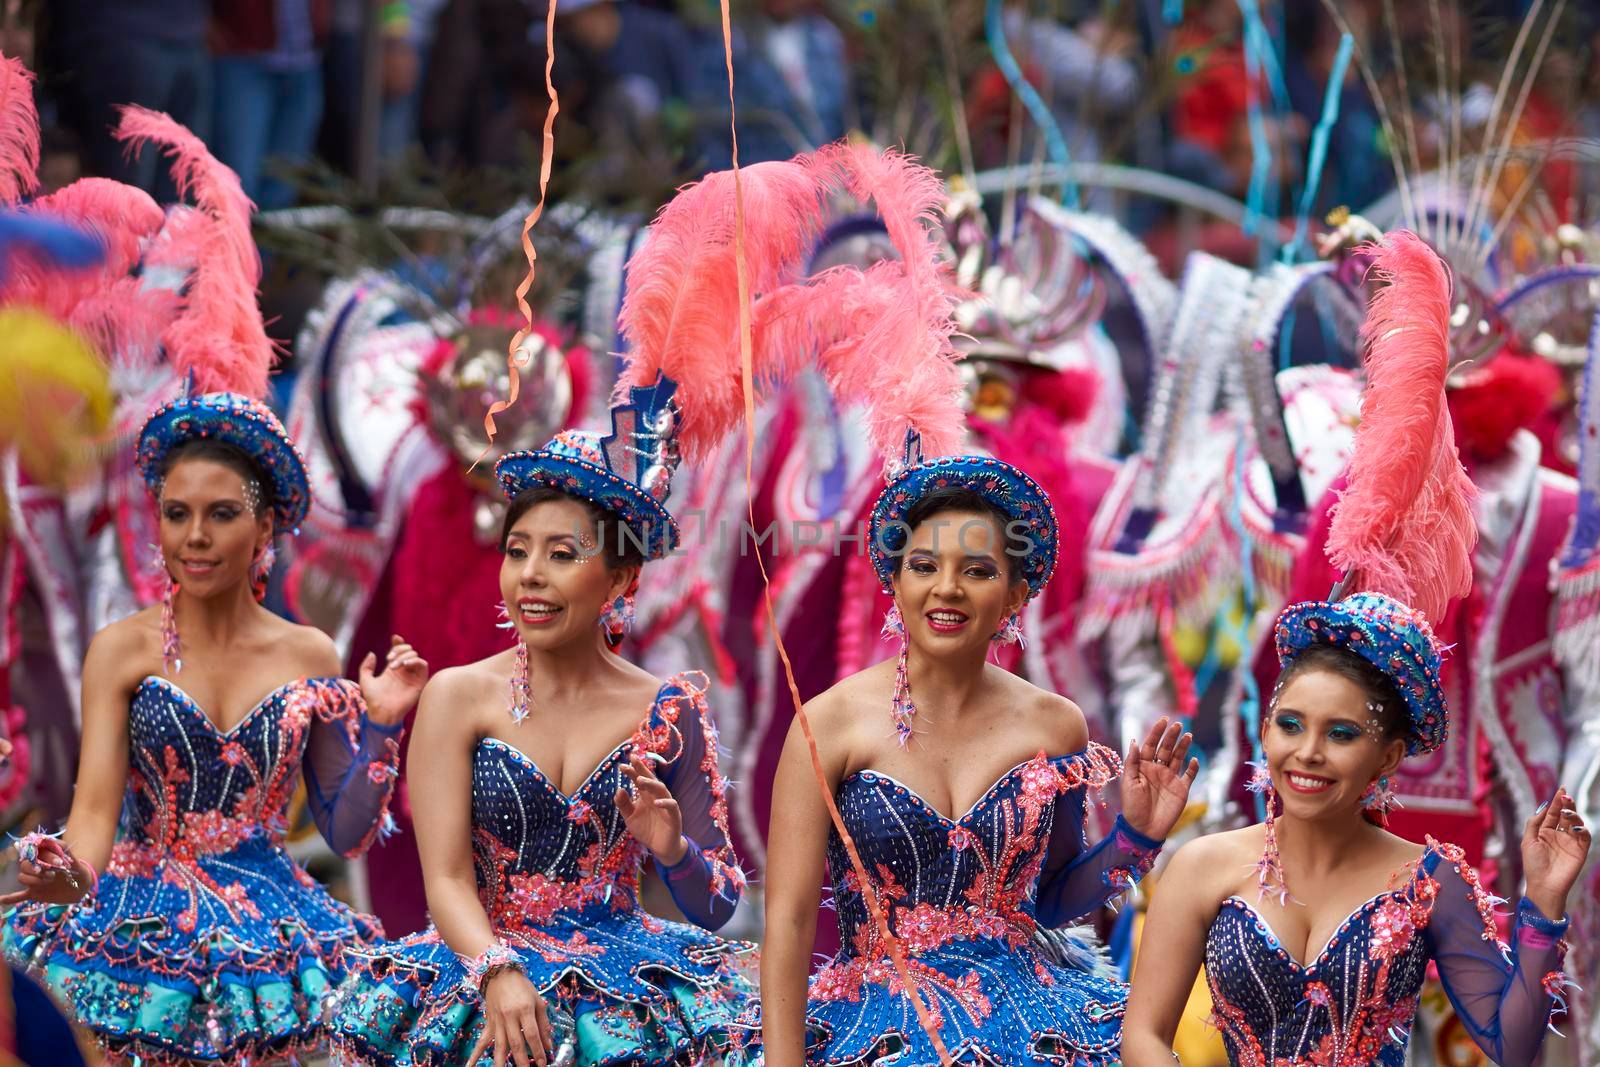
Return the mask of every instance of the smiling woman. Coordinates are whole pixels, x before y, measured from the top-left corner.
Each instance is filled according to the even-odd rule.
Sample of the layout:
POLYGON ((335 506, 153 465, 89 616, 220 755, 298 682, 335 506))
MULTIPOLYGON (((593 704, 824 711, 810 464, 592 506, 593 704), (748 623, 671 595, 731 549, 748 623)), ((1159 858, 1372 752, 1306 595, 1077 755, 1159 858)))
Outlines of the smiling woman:
POLYGON ((427 666, 397 637, 382 675, 369 654, 357 684, 339 678, 339 659, 326 635, 275 617, 258 603, 277 534, 298 526, 308 500, 304 467, 280 423, 263 404, 231 393, 183 397, 155 411, 141 433, 137 459, 160 512, 160 547, 170 582, 164 603, 109 626, 94 637, 84 668, 83 738, 74 803, 63 835, 29 834, 20 844, 22 885, 3 929, 7 950, 42 972, 112 1056, 157 1065, 265 1059, 315 1049, 323 1043, 322 1000, 344 973, 346 952, 380 933, 375 921, 336 902, 289 858, 281 843, 286 811, 303 771, 313 819, 335 850, 352 857, 363 853, 383 824, 397 769, 400 726, 426 680, 427 666))
POLYGON ((1021 640, 1017 614, 1051 577, 1057 548, 1054 516, 1047 496, 1024 472, 985 456, 946 456, 923 462, 913 437, 900 470, 882 492, 872 514, 871 560, 895 603, 886 625, 903 639, 899 657, 846 679, 807 705, 824 774, 869 880, 863 882, 816 789, 804 735, 791 730, 775 782, 762 973, 762 1043, 770 1067, 801 1067, 803 1063, 939 1062, 940 1052, 1001 1064, 1063 1062, 1096 1065, 1117 1062, 1125 988, 1116 980, 1072 962, 1054 931, 1126 891, 1149 867, 1184 804, 1198 764, 1188 757, 1189 736, 1162 720, 1122 767, 1115 753, 1091 742, 1078 707, 985 661, 992 642, 1021 640), (807 982, 820 890, 816 874, 825 859, 830 871, 844 948, 807 982), (1113 833, 1091 848, 1084 839, 1087 791, 1107 786, 1122 771, 1122 810, 1113 833), (912 977, 908 997, 898 959, 912 977))
POLYGON ((667 508, 672 382, 662 379, 613 411, 613 425, 640 427, 638 433, 563 432, 541 450, 507 454, 495 468, 509 505, 502 533, 501 594, 514 645, 500 655, 441 672, 423 695, 408 772, 433 929, 364 954, 333 1023, 344 1063, 425 1065, 547 1062, 561 1047, 580 1064, 627 1062, 649 1067, 726 1054, 738 1041, 737 1015, 753 991, 737 971, 738 958, 753 947, 713 936, 730 917, 745 885, 727 829, 727 784, 718 771, 715 727, 696 671, 659 681, 613 653, 611 645, 626 630, 640 567, 670 550, 679 534, 667 508), (639 909, 640 869, 647 855, 656 863, 678 908, 695 925, 658 920, 639 909))

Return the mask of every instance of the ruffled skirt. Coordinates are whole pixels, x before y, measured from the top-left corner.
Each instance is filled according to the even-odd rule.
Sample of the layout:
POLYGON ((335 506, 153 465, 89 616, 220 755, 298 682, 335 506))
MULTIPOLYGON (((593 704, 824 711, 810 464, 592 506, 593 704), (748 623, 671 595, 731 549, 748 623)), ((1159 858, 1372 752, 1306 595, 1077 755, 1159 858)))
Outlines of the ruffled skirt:
MULTIPOLYGON (((755 950, 749 943, 726 941, 690 925, 663 920, 635 910, 614 911, 602 906, 560 915, 545 927, 500 932, 502 940, 516 951, 526 975, 547 1001, 573 1019, 574 1067, 607 1067, 614 1064, 663 1065, 693 1062, 709 1054, 736 1061, 745 1036, 737 1021, 754 1004, 755 989, 742 972, 755 950)), ((352 975, 339 992, 331 1028, 337 1063, 389 1067, 462 1067, 482 1029, 481 999, 456 956, 433 927, 351 961, 352 975)))
MULTIPOLYGON (((995 938, 953 942, 908 958, 919 995, 935 1021, 941 1041, 955 1061, 1007 1067, 1040 1064, 1104 1067, 1118 1063, 1127 989, 1081 945, 1053 932, 1050 945, 1039 939, 1020 949, 995 938)), ((813 976, 808 1003, 808 1064, 853 1067, 892 1060, 896 1067, 936 1067, 940 1062, 892 963, 840 956, 813 976)))
POLYGON ((41 974, 115 1062, 138 1060, 149 1067, 204 1062, 266 1062, 319 1047, 325 1035, 322 1020, 324 1002, 345 975, 347 949, 382 939, 378 922, 335 901, 270 838, 253 837, 220 854, 180 859, 135 842, 119 843, 93 897, 69 907, 29 904, 13 910, 4 920, 3 945, 13 960, 41 974))

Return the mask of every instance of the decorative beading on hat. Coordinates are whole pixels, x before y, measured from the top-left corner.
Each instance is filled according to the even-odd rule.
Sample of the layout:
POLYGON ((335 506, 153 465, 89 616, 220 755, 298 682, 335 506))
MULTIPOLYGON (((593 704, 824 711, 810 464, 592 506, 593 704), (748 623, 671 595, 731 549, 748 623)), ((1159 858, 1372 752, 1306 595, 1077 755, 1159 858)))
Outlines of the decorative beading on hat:
POLYGON ((235 393, 211 393, 181 397, 158 408, 145 423, 138 441, 136 461, 152 496, 160 496, 166 458, 173 449, 193 440, 212 440, 229 444, 245 452, 271 488, 276 531, 296 533, 309 511, 310 493, 305 463, 280 421, 263 402, 235 393))
POLYGON ((1392 680, 1406 706, 1409 720, 1407 755, 1421 755, 1437 749, 1448 736, 1448 707, 1441 676, 1443 649, 1423 613, 1383 594, 1362 592, 1336 602, 1316 601, 1292 605, 1280 615, 1275 628, 1275 644, 1281 668, 1287 668, 1298 656, 1316 644, 1344 648, 1362 657, 1392 680))
POLYGON ((603 436, 594 431, 561 431, 543 449, 510 453, 496 462, 495 473, 507 498, 512 500, 532 487, 546 486, 587 501, 616 514, 643 546, 647 559, 661 559, 677 547, 680 532, 665 503, 670 494, 671 478, 679 463, 676 441, 679 413, 673 395, 677 384, 660 374, 651 386, 629 388, 629 402, 612 407, 612 433, 603 436))
POLYGON ((1042 592, 1054 571, 1057 553, 1057 525, 1053 508, 1046 492, 1022 470, 995 458, 975 455, 957 455, 923 459, 919 435, 909 432, 902 463, 891 470, 889 480, 871 512, 869 556, 885 591, 890 588, 898 556, 903 552, 909 533, 905 517, 927 494, 944 489, 958 488, 977 492, 1015 522, 1025 524, 1027 549, 1016 572, 1028 583, 1030 599, 1042 592))

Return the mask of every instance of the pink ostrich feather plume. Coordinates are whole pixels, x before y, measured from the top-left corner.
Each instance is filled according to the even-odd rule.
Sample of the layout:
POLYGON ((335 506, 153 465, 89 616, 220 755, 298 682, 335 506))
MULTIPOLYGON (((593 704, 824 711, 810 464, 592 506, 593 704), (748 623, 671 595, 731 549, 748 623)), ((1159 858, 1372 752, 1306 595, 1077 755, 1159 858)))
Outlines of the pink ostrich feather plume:
POLYGON ((231 391, 264 398, 275 349, 266 335, 256 298, 262 267, 250 230, 251 203, 234 173, 218 161, 192 132, 163 113, 129 105, 123 108, 116 134, 134 152, 148 142, 162 147, 171 160, 171 171, 180 195, 194 198, 196 209, 172 214, 161 240, 153 243, 148 255, 153 264, 184 268, 192 273, 177 316, 164 330, 162 339, 169 360, 182 373, 192 372, 199 392, 231 391))
POLYGON ((107 249, 102 273, 116 278, 126 274, 138 263, 145 242, 159 230, 164 220, 164 213, 158 204, 143 189, 110 179, 87 176, 35 201, 31 208, 79 225, 98 235, 107 249))
POLYGON ((40 154, 40 131, 33 91, 34 76, 19 59, 0 56, 0 205, 14 205, 38 186, 38 169, 40 154))
MULTIPOLYGON (((747 213, 746 251, 750 283, 755 384, 760 392, 781 384, 806 367, 817 367, 841 402, 864 404, 872 440, 887 458, 899 460, 908 428, 919 432, 928 456, 954 451, 966 426, 953 344, 955 295, 941 260, 936 222, 945 189, 936 173, 901 153, 838 144, 784 163, 765 163, 741 170, 747 213), (823 203, 840 190, 875 205, 901 258, 867 267, 840 266, 802 280, 804 264, 824 221, 823 203)), ((675 380, 684 413, 678 441, 686 460, 703 460, 744 415, 738 339, 738 280, 733 238, 735 214, 732 174, 723 171, 685 189, 659 215, 643 248, 630 262, 620 325, 631 350, 614 399, 623 399, 627 387, 651 383, 659 370, 675 380)))
MULTIPOLYGON (((739 296, 734 237, 736 210, 732 172, 719 172, 681 190, 659 213, 642 248, 630 259, 627 269, 627 291, 618 321, 628 345, 627 365, 617 384, 617 399, 625 397, 628 386, 649 385, 660 371, 676 381, 683 414, 678 441, 686 461, 702 461, 743 417, 743 394, 738 347, 739 296)), ((820 182, 813 158, 801 156, 793 161, 760 163, 739 170, 747 220, 745 247, 752 295, 773 288, 803 258, 821 224, 820 182)), ((764 365, 763 353, 757 352, 756 376, 765 382, 782 376, 778 369, 764 365)))
POLYGON ((1471 503, 1477 493, 1460 462, 1445 401, 1445 380, 1448 372, 1451 281, 1445 264, 1418 236, 1406 231, 1396 231, 1368 249, 1381 287, 1371 301, 1363 328, 1367 380, 1348 483, 1333 512, 1327 548, 1329 562, 1347 572, 1351 590, 1380 592, 1405 602, 1438 624, 1451 599, 1467 594, 1472 582, 1471 553, 1478 536, 1471 503))
POLYGON ((842 143, 817 153, 828 178, 857 199, 874 203, 900 257, 866 267, 840 266, 765 295, 755 306, 755 347, 762 352, 779 352, 791 367, 815 362, 838 399, 865 405, 868 431, 876 447, 891 463, 900 460, 908 430, 917 430, 928 457, 955 452, 966 429, 955 345, 955 296, 936 233, 937 212, 946 192, 937 174, 901 153, 842 143))
MULTIPOLYGON (((69 271, 33 263, 22 263, 7 290, 7 299, 33 306, 63 321, 76 324, 80 315, 105 327, 85 330, 108 356, 115 350, 103 347, 116 323, 105 317, 108 309, 119 306, 137 318, 155 312, 137 305, 138 285, 120 286, 138 262, 146 241, 158 231, 165 216, 151 197, 135 187, 107 179, 85 178, 29 204, 26 210, 68 222, 94 233, 106 250, 106 259, 90 270, 69 271)), ((152 296, 152 306, 164 303, 152 296)))

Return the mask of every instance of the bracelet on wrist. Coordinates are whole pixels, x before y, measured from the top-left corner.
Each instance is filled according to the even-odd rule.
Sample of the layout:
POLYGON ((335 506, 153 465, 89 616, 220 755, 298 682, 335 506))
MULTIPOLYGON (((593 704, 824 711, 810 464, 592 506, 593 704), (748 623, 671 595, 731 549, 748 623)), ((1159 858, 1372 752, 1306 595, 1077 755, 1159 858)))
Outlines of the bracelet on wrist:
POLYGON ((481 997, 488 981, 502 971, 513 968, 521 970, 521 962, 516 953, 502 942, 496 941, 478 957, 457 956, 466 973, 466 983, 478 992, 481 997))

